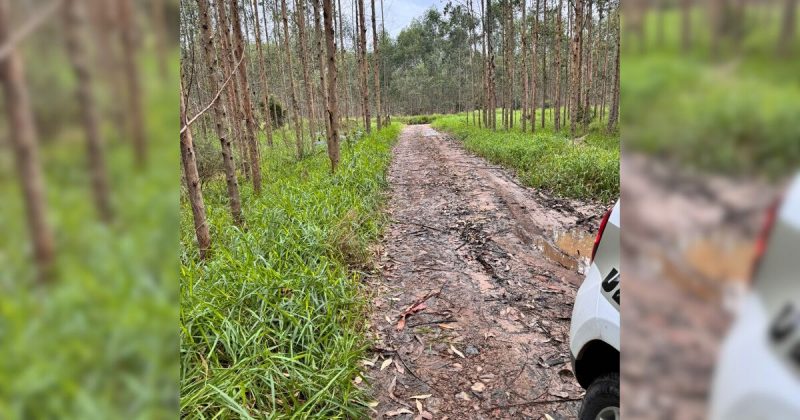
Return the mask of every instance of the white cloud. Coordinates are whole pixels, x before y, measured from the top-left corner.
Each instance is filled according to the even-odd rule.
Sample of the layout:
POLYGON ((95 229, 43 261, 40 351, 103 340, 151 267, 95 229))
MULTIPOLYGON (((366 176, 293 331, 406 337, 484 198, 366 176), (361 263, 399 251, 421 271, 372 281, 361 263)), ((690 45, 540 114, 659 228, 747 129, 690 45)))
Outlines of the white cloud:
POLYGON ((441 0, 384 0, 384 15, 386 31, 394 38, 398 35, 403 28, 410 24, 413 19, 422 16, 424 12, 432 6, 441 8, 441 0))

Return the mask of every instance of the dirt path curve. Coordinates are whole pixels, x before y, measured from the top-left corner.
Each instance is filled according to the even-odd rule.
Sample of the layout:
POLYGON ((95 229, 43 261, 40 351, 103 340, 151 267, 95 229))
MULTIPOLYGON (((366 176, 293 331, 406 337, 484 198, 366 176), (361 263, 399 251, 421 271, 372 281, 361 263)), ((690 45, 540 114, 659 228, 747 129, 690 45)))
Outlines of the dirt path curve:
POLYGON ((604 209, 600 206, 555 198, 541 192, 521 186, 511 174, 465 152, 459 143, 426 126, 407 126, 401 134, 389 172, 391 195, 388 211, 392 221, 385 234, 379 260, 381 274, 368 280, 374 295, 369 327, 376 341, 369 361, 364 362, 364 372, 379 403, 374 409, 374 418, 412 419, 418 415, 418 400, 427 418, 446 419, 547 418, 574 418, 583 392, 574 379, 569 360, 568 338, 572 301, 582 277, 578 272, 585 259, 569 256, 590 253, 593 232, 604 209), (398 321, 403 310, 421 302, 414 314, 408 316, 403 329, 398 331, 398 321))

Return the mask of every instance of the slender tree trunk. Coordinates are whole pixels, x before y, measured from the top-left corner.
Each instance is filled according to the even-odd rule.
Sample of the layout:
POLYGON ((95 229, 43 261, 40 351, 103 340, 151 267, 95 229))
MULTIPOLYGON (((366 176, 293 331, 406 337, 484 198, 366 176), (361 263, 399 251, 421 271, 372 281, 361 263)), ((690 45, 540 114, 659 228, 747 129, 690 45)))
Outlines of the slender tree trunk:
MULTIPOLYGON (((533 30, 531 42, 531 74, 530 81, 531 98, 530 107, 531 131, 536 132, 536 90, 537 62, 536 58, 539 33, 538 22, 539 22, 540 0, 536 0, 533 24, 533 30)), ((544 107, 541 111, 544 112, 544 107)))
POLYGON ((382 117, 380 75, 379 68, 380 52, 379 48, 380 40, 377 33, 376 20, 375 0, 371 0, 372 25, 373 43, 373 56, 375 92, 376 112, 376 121, 378 130, 382 127, 382 117))
MULTIPOLYGON (((692 0, 680 0, 681 16, 681 44, 683 52, 688 52, 691 47, 692 31, 691 18, 692 0)), ((794 0, 787 0, 792 1, 794 0)))
MULTIPOLYGON (((193 218, 198 245, 200 258, 205 259, 208 255, 210 247, 210 237, 209 228, 206 219, 205 208, 200 183, 192 137, 191 128, 188 128, 180 134, 181 155, 186 181, 190 204, 193 212, 193 218)), ((181 80, 180 115, 182 126, 188 122, 186 112, 185 97, 183 91, 183 83, 181 80)))
POLYGON ((136 66, 138 45, 137 36, 137 30, 134 20, 134 12, 132 0, 119 0, 119 19, 123 51, 123 68, 128 92, 127 96, 128 102, 128 117, 131 121, 131 132, 134 148, 136 166, 140 168, 146 166, 147 156, 147 149, 143 111, 141 87, 138 70, 136 66))
POLYGON ((784 0, 783 20, 782 20, 777 50, 779 55, 786 57, 788 57, 792 49, 792 45, 795 38, 796 28, 797 4, 797 0, 784 0))
POLYGON ((66 0, 64 6, 64 22, 66 46, 71 65, 77 81, 76 95, 79 103, 82 122, 86 134, 88 163, 95 208, 101 220, 107 223, 111 221, 112 216, 106 167, 103 149, 103 140, 100 133, 99 119, 95 100, 92 93, 93 76, 90 71, 85 39, 82 30, 84 26, 84 18, 78 0, 66 0))
MULTIPOLYGON (((469 109, 472 116, 472 124, 475 125, 475 109, 477 101, 476 102, 475 81, 475 76, 474 57, 476 50, 476 37, 474 31, 474 19, 472 7, 472 0, 468 0, 467 4, 471 25, 469 29, 469 35, 470 39, 469 43, 470 53, 469 61, 470 83, 470 100, 469 109)), ((467 122, 469 123, 469 117, 467 122)))
POLYGON ((593 0, 588 0, 588 12, 584 18, 584 25, 587 29, 587 34, 588 42, 582 38, 581 44, 581 48, 585 53, 584 61, 585 75, 583 79, 583 105, 582 122, 583 130, 585 131, 591 116, 589 107, 590 103, 590 97, 592 85, 592 45, 593 33, 592 28, 593 24, 592 15, 593 0), (588 44, 588 48, 584 48, 584 44, 588 44))
MULTIPOLYGON (((318 63, 319 67, 320 95, 323 99, 322 104, 325 108, 326 115, 322 117, 325 120, 326 138, 330 140, 332 128, 328 119, 329 106, 328 87, 326 81, 326 68, 325 51, 323 48, 323 42, 325 35, 322 28, 322 19, 320 15, 320 0, 312 0, 314 15, 314 20, 317 44, 316 45, 318 63)), ((338 111, 337 113, 337 123, 338 121, 338 111)))
MULTIPOLYGON (((261 190, 261 180, 260 155, 252 106, 250 88, 247 67, 243 65, 238 67, 239 81, 245 120, 247 138, 246 139, 249 150, 251 175, 255 194, 260 196, 261 190)), ((232 16, 233 31, 235 38, 235 55, 237 60, 244 56, 244 42, 241 24, 240 14, 237 0, 231 0, 230 4, 232 16)))
POLYGON ((328 153, 331 164, 331 170, 335 173, 339 160, 338 116, 337 101, 337 73, 335 61, 336 49, 334 31, 334 17, 333 13, 332 0, 323 0, 323 15, 325 30, 325 37, 327 56, 327 98, 326 107, 328 122, 330 129, 328 137, 328 153))
POLYGON ((620 77, 620 35, 619 26, 620 22, 619 17, 619 12, 618 9, 615 13, 615 24, 616 28, 615 33, 616 37, 615 66, 614 82, 611 107, 609 113, 609 118, 607 127, 608 131, 613 131, 617 125, 619 114, 620 77))
MULTIPOLYGON (((217 136, 220 142, 223 165, 226 176, 226 181, 230 210, 235 225, 241 226, 243 222, 241 211, 241 203, 239 190, 230 138, 227 134, 223 122, 227 120, 226 111, 221 101, 215 101, 213 108, 214 117, 213 121, 217 136)), ((214 44, 214 37, 211 25, 211 19, 208 0, 197 0, 199 8, 201 30, 207 70, 211 78, 210 90, 214 92, 218 91, 224 82, 224 77, 216 70, 220 67, 214 44)))
POLYGON ((362 103, 364 114, 364 119, 365 129, 367 134, 371 133, 371 122, 369 101, 368 66, 366 56, 366 44, 367 32, 365 20, 364 0, 358 0, 359 37, 360 75, 362 99, 362 103))
MULTIPOLYGON (((22 57, 12 48, 4 59, 0 59, 0 80, 3 88, 5 101, 4 106, 7 115, 10 132, 9 138, 14 154, 14 158, 24 198, 28 225, 30 231, 35 262, 38 270, 38 282, 46 282, 52 279, 55 253, 55 243, 53 233, 46 219, 46 198, 43 175, 39 155, 38 141, 22 57)), ((11 32, 9 23, 11 19, 8 0, 0 0, 0 45, 6 45, 9 40, 11 32)))
MULTIPOLYGON (((280 97, 283 101, 284 106, 291 106, 290 93, 290 89, 287 88, 287 74, 292 72, 286 68, 286 55, 281 52, 281 47, 284 43, 282 35, 282 29, 280 13, 279 9, 278 2, 274 2, 272 10, 272 15, 274 24, 272 25, 273 33, 276 44, 276 55, 281 84, 280 88, 280 97)), ((295 121, 291 113, 291 107, 288 111, 282 110, 282 120, 284 123, 280 126, 281 140, 286 147, 290 147, 290 140, 287 133, 291 121, 292 127, 296 127, 295 121), (290 116, 289 121, 285 121, 287 113, 290 116)))
MULTIPOLYGON (((232 129, 234 141, 238 148, 241 159, 242 172, 245 178, 249 179, 250 174, 249 163, 249 155, 241 124, 244 119, 237 82, 235 82, 236 74, 227 86, 227 96, 229 104, 229 123, 232 129)), ((229 75, 235 73, 236 62, 234 60, 233 48, 230 34, 228 18, 224 1, 220 0, 215 0, 214 3, 216 7, 217 17, 216 21, 217 25, 217 33, 220 40, 219 59, 222 61, 224 73, 229 75)))
MULTIPOLYGON (((608 65, 608 54, 609 50, 608 45, 609 40, 608 35, 610 32, 610 19, 608 19, 606 23, 606 29, 604 34, 602 43, 603 47, 602 49, 603 63, 602 77, 600 97, 601 104, 600 107, 600 116, 599 120, 602 122, 605 116, 607 93, 608 65)), ((601 20, 602 22, 602 15, 601 20)))
POLYGON ((306 7, 305 0, 295 0, 296 14, 296 19, 298 28, 300 45, 300 57, 304 88, 304 93, 305 105, 307 109, 310 140, 313 144, 316 138, 316 118, 315 103, 312 85, 310 81, 308 45, 306 30, 306 7))
POLYGON ((343 82, 342 90, 345 101, 344 112, 345 121, 350 116, 350 103, 352 102, 350 86, 351 86, 349 72, 346 65, 345 56, 344 34, 342 13, 341 0, 337 0, 337 5, 338 21, 339 27, 338 27, 340 46, 340 71, 344 77, 340 77, 343 82))
POLYGON ((286 0, 281 0, 281 14, 284 32, 283 36, 284 50, 289 69, 288 70, 288 76, 290 84, 290 95, 292 107, 292 119, 294 123, 297 158, 300 159, 304 156, 303 144, 304 140, 300 123, 300 113, 296 93, 293 75, 293 66, 289 41, 288 18, 286 7, 286 0))
POLYGON ((481 11, 481 18, 482 34, 481 38, 482 56, 482 86, 483 90, 482 97, 482 115, 479 121, 479 129, 480 127, 480 122, 482 122, 484 127, 488 127, 488 108, 489 110, 488 102, 489 92, 488 83, 488 66, 487 43, 487 24, 486 14, 484 8, 484 0, 479 0, 481 11))
POLYGON ((492 40, 492 30, 491 5, 491 0, 486 0, 487 42, 487 52, 489 57, 488 70, 489 109, 487 110, 489 115, 489 124, 496 132, 496 103, 497 105, 495 86, 495 57, 491 42, 492 40))
MULTIPOLYGON (((273 117, 270 105, 270 87, 269 80, 266 76, 265 61, 263 50, 258 8, 259 9, 257 0, 253 0, 252 4, 253 8, 256 37, 256 42, 259 59, 259 75, 261 84, 263 88, 264 99, 265 127, 266 134, 269 147, 273 147, 272 119, 273 117)), ((267 35, 267 31, 266 11, 264 11, 264 18, 265 38, 267 35)))
POLYGON ((554 101, 555 112, 554 113, 554 129, 557 133, 561 128, 561 109, 562 105, 561 98, 562 93, 561 90, 562 80, 561 76, 562 70, 561 52, 562 48, 562 36, 563 30, 562 19, 563 1, 559 0, 558 7, 556 10, 555 19, 556 36, 555 45, 555 78, 554 82, 555 86, 554 101))
POLYGON ((572 71, 570 85, 571 97, 570 124, 570 134, 574 137, 577 131, 576 130, 582 102, 581 99, 581 82, 582 56, 581 51, 583 14, 583 4, 584 0, 574 0, 573 36, 571 45, 572 57, 572 71))
POLYGON ((522 129, 523 133, 527 131, 527 114, 529 107, 529 88, 528 57, 528 50, 527 33, 526 29, 527 23, 526 7, 527 8, 526 0, 522 0, 521 9, 522 7, 522 17, 520 35, 521 35, 522 69, 523 89, 521 121, 522 129))

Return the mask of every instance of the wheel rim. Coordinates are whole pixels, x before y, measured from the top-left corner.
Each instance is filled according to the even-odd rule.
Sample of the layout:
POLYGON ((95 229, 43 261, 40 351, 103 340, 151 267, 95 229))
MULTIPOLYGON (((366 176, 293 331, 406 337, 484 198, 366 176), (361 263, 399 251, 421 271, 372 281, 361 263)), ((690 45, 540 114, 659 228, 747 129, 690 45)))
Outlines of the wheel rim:
POLYGON ((620 420, 620 411, 618 407, 606 407, 598 413, 595 420, 620 420))

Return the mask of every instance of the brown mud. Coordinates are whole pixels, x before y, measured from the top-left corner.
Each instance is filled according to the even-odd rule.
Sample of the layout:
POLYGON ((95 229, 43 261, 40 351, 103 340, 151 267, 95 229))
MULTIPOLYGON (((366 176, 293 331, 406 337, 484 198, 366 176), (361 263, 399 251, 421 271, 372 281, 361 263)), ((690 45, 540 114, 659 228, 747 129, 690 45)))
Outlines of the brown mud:
POLYGON ((387 211, 391 219, 378 253, 380 273, 367 280, 373 295, 370 332, 376 342, 362 368, 373 394, 373 418, 494 419, 575 418, 583 391, 576 383, 570 363, 568 339, 572 303, 592 248, 593 234, 605 209, 603 205, 556 198, 545 192, 521 186, 511 173, 465 152, 459 143, 425 125, 407 126, 400 136, 388 174, 391 190, 387 211), (397 327, 404 312, 408 314, 401 330, 397 327))

